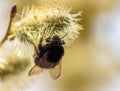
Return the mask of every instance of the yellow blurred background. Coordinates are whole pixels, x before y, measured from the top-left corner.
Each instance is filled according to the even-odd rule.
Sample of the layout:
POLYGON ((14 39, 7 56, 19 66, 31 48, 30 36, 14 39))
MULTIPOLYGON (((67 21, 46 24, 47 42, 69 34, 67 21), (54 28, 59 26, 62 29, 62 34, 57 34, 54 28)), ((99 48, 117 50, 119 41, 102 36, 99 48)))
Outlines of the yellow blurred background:
MULTIPOLYGON (((14 75, 10 78, 6 78, 8 79, 4 81, 1 80, 0 85, 0 91, 54 91, 120 91, 120 56, 119 58, 120 50, 120 41, 119 43, 120 35, 120 10, 119 12, 120 6, 120 1, 118 0, 65 0, 53 0, 53 3, 54 2, 61 3, 65 5, 67 7, 72 7, 72 9, 71 13, 76 13, 80 11, 80 10, 84 10, 83 11, 82 17, 81 15, 82 20, 79 24, 83 25, 84 30, 81 33, 79 37, 74 43, 71 48, 66 48, 64 57, 62 59, 62 73, 59 79, 55 81, 51 79, 48 78, 50 78, 47 73, 40 74, 38 78, 38 76, 33 77, 29 77, 28 78, 27 73, 23 72, 22 76, 14 75)), ((11 9, 12 5, 17 4, 18 9, 18 13, 22 13, 21 12, 24 6, 29 5, 35 4, 36 5, 40 5, 43 3, 51 3, 52 1, 52 0, 4 0, 0 0, 0 7, 1 5, 0 14, 0 36, 1 39, 3 37, 8 24, 9 18, 9 13, 11 9)), ((10 56, 11 52, 14 48, 12 48, 13 46, 13 42, 11 42, 7 41, 1 49, 0 51, 1 57, 6 57, 10 56)), ((19 19, 17 17, 15 21, 19 19)), ((26 72, 29 71, 28 69, 26 72)))

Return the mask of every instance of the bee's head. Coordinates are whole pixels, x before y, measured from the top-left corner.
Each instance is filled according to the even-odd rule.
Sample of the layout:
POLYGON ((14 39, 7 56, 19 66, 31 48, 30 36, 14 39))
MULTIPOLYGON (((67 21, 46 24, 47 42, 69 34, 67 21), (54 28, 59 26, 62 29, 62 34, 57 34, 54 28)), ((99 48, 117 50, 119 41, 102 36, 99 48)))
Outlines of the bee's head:
POLYGON ((63 40, 60 40, 62 39, 58 37, 60 36, 54 36, 51 38, 47 38, 46 41, 47 43, 54 44, 62 45, 65 44, 63 40))

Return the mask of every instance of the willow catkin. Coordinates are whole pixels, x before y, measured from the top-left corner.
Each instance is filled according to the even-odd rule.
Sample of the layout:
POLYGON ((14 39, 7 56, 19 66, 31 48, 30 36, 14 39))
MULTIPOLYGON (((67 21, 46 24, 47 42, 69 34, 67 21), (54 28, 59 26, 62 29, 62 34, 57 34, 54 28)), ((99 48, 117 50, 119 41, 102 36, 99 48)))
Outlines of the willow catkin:
POLYGON ((77 17, 81 15, 81 12, 80 12, 76 14, 71 14, 70 11, 72 9, 69 9, 60 5, 55 5, 51 6, 47 5, 48 6, 35 6, 29 7, 29 6, 23 9, 23 12, 21 16, 21 19, 15 23, 16 31, 16 43, 18 51, 24 50, 22 52, 23 54, 26 50, 28 54, 34 52, 31 50, 33 46, 32 47, 32 43, 36 43, 34 44, 38 45, 41 37, 44 31, 45 33, 43 39, 44 40, 48 37, 59 36, 60 38, 66 34, 66 36, 61 40, 64 40, 65 44, 65 46, 70 46, 77 37, 78 39, 79 30, 82 29, 81 25, 77 23, 79 22, 77 21, 81 20, 77 17), (27 49, 28 46, 28 51, 27 49))

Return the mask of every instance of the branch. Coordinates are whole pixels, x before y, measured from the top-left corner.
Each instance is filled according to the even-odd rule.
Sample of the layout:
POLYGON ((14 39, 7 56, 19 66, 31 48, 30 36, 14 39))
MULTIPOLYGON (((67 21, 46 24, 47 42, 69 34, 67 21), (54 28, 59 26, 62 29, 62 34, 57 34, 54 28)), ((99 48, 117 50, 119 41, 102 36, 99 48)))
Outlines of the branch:
POLYGON ((7 40, 7 37, 10 31, 12 22, 17 12, 17 8, 16 5, 14 5, 11 10, 10 19, 9 23, 8 28, 5 35, 1 41, 0 43, 0 47, 1 47, 3 43, 7 40))

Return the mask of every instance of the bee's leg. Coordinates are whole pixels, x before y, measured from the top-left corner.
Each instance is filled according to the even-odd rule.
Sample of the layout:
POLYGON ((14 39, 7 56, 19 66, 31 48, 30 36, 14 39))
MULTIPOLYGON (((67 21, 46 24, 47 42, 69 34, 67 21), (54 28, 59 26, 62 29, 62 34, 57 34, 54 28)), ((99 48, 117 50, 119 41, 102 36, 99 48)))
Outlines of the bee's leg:
POLYGON ((45 31, 44 29, 42 36, 40 40, 40 44, 42 44, 43 39, 45 35, 45 31))
POLYGON ((40 53, 40 49, 41 50, 44 48, 42 46, 43 36, 40 40, 38 47, 40 53))
POLYGON ((42 43, 45 31, 44 31, 40 40, 38 47, 36 45, 33 41, 32 43, 34 47, 35 51, 34 57, 36 54, 36 53, 39 54, 39 50, 42 50, 43 46, 42 48, 42 43))
POLYGON ((5 42, 10 31, 12 22, 17 12, 17 8, 16 5, 14 5, 11 10, 10 19, 7 31, 4 37, 0 43, 0 45, 1 47, 4 42, 5 42))
POLYGON ((37 52, 38 55, 38 49, 36 45, 34 44, 36 43, 32 43, 34 47, 34 49, 36 53, 34 54, 35 56, 37 52))
POLYGON ((45 31, 43 31, 42 38, 41 36, 40 41, 38 47, 39 50, 42 50, 43 46, 42 48, 43 37, 44 38, 45 31))
POLYGON ((30 43, 34 46, 34 48, 35 52, 33 56, 35 57, 37 53, 38 54, 41 52, 39 51, 43 49, 42 44, 43 39, 45 31, 44 31, 41 38, 38 46, 33 42, 30 43))

